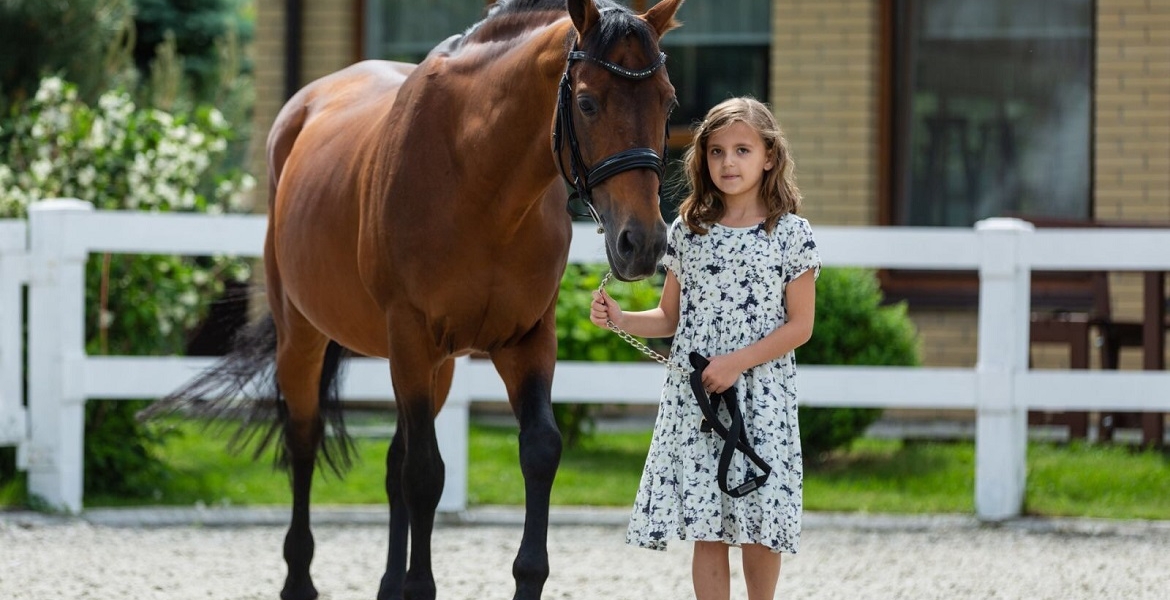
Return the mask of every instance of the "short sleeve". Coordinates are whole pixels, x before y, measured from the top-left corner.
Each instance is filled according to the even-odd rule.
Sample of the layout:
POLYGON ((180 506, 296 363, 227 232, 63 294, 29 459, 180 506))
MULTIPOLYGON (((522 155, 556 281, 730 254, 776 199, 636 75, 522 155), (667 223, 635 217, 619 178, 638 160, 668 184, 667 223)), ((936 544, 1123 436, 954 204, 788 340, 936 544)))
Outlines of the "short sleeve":
POLYGON ((814 278, 819 277, 821 261, 809 222, 803 218, 792 215, 793 225, 787 230, 788 236, 784 260, 785 268, 784 284, 791 282, 810 269, 814 269, 814 278))
POLYGON ((664 267, 674 273, 677 278, 681 278, 681 259, 680 252, 683 246, 683 242, 686 231, 686 227, 682 223, 681 219, 676 219, 670 226, 667 236, 667 248, 661 262, 664 267))

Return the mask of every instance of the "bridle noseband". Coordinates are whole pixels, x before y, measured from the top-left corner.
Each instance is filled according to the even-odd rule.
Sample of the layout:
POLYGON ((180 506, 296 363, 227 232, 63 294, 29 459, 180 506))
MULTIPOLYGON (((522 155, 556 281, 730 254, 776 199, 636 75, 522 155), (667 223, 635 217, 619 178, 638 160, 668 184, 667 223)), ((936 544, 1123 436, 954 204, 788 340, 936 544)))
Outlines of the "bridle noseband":
POLYGON ((650 148, 631 148, 606 157, 590 168, 586 166, 581 155, 569 103, 572 96, 572 86, 570 70, 575 61, 586 60, 596 63, 615 75, 628 79, 639 80, 647 79, 665 64, 666 54, 661 52, 656 62, 642 71, 634 71, 583 52, 574 44, 573 50, 568 53, 566 68, 560 83, 553 136, 553 145, 556 153, 558 167, 563 177, 575 189, 569 199, 580 198, 598 225, 598 233, 605 232, 600 216, 593 205, 591 195, 592 189, 607 179, 625 171, 644 168, 653 170, 659 177, 659 196, 661 197, 665 168, 666 140, 661 154, 650 148), (567 140, 570 151, 570 173, 566 173, 562 153, 562 140, 567 140))

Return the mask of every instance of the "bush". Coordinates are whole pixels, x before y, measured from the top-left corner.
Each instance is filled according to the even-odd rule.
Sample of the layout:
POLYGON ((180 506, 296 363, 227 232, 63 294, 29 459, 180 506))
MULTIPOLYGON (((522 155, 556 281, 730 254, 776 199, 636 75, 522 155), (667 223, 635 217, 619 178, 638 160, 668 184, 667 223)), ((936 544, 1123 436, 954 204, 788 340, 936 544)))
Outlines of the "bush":
MULTIPOLYGON (((608 269, 603 266, 569 264, 562 280, 556 314, 558 343, 557 360, 573 360, 607 362, 630 362, 647 358, 612 331, 597 328, 589 319, 590 306, 593 291, 597 290, 602 278, 608 269)), ((626 310, 644 310, 657 306, 661 287, 661 277, 646 282, 624 283, 611 279, 606 291, 626 310)), ((554 415, 568 447, 574 446, 581 436, 591 433, 594 426, 593 413, 595 406, 588 404, 559 404, 554 404, 554 415)), ((658 350, 667 354, 668 348, 658 350)))
MULTIPOLYGON (((796 351, 798 364, 912 366, 920 364, 916 329, 908 316, 905 303, 882 306, 882 294, 876 277, 871 271, 845 268, 824 268, 817 282, 816 322, 812 339, 796 351)), ((881 415, 881 409, 833 408, 799 407, 803 454, 814 461, 833 450, 847 446, 881 415)))
MULTIPOLYGON (((113 90, 102 95, 94 107, 81 100, 75 85, 54 77, 46 78, 31 100, 21 105, 0 155, 0 217, 24 217, 30 203, 53 197, 74 197, 92 202, 97 208, 160 211, 230 211, 244 200, 254 184, 251 177, 237 170, 216 173, 210 169, 226 149, 229 126, 216 109, 205 107, 174 114, 136 106, 127 93, 113 90)), ((86 333, 88 354, 136 354, 181 353, 189 330, 198 323, 210 300, 222 291, 225 280, 247 278, 247 263, 213 258, 196 259, 172 256, 103 255, 91 257, 87 264, 86 333)), ((139 497, 153 492, 152 479, 163 475, 153 451, 160 439, 133 417, 141 403, 121 401, 91 401, 86 404, 85 493, 106 493, 139 497)))

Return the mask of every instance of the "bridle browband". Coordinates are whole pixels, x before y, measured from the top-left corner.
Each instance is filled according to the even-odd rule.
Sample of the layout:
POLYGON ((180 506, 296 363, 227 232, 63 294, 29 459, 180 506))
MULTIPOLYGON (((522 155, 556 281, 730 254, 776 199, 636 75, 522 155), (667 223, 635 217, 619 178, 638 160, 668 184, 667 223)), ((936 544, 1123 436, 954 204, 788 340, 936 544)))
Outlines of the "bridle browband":
POLYGON ((571 67, 575 61, 589 61, 599 65, 617 76, 634 80, 647 79, 665 64, 666 54, 661 52, 654 64, 640 71, 634 71, 579 50, 576 42, 568 54, 566 67, 559 86, 553 140, 558 166, 564 180, 575 188, 569 199, 580 198, 597 224, 599 234, 605 231, 599 214, 593 205, 591 195, 592 189, 607 179, 625 171, 644 168, 653 170, 659 177, 659 196, 661 197, 665 168, 666 140, 661 154, 650 148, 633 148, 616 153, 599 161, 591 168, 586 166, 581 155, 573 121, 570 100, 572 96, 571 67), (566 173, 562 156, 563 140, 567 140, 570 151, 570 172, 566 173))

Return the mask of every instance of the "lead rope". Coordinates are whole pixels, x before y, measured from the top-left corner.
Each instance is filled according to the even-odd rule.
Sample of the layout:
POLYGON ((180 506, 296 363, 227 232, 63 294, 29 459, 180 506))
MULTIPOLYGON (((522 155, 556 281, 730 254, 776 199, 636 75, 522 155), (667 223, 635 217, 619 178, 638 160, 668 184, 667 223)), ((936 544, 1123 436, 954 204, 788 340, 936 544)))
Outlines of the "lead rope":
MULTIPOLYGON (((647 346, 627 332, 616 326, 612 320, 607 319, 606 323, 607 327, 630 345, 648 357, 663 365, 668 369, 684 374, 688 374, 688 371, 672 363, 669 358, 655 351, 647 346)), ((608 271, 602 279, 598 289, 599 292, 605 292, 605 287, 613 273, 608 271)))

